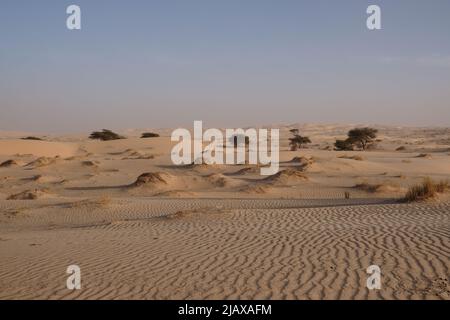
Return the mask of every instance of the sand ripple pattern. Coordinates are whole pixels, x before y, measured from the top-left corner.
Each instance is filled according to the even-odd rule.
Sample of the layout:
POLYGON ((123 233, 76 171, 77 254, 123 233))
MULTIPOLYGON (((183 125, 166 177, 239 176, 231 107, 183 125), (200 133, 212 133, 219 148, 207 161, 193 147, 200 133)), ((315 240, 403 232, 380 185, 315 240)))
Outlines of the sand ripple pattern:
POLYGON ((392 204, 310 207, 306 204, 277 201, 240 201, 240 207, 234 207, 232 201, 221 203, 215 200, 195 201, 153 201, 143 200, 110 209, 96 209, 103 222, 86 220, 86 225, 74 225, 70 217, 62 211, 59 221, 55 213, 22 219, 54 219, 55 229, 41 228, 26 230, 13 230, 14 222, 0 233, 0 298, 5 299, 278 299, 450 299, 450 204, 392 204), (65 270, 69 264, 78 264, 82 271, 82 290, 71 292, 65 288, 66 275, 65 270), (380 265, 382 272, 382 290, 370 292, 366 287, 366 268, 373 264, 380 265), (108 212, 109 218, 101 210, 108 212))

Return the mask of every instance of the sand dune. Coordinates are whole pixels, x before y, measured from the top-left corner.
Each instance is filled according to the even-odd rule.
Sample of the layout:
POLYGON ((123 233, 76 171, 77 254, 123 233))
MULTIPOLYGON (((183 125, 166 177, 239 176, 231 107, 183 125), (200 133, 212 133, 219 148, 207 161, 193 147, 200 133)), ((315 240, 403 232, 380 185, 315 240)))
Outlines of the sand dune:
POLYGON ((53 142, 43 141, 19 140, 0 140, 0 155, 30 154, 40 157, 56 157, 54 156, 67 157, 72 156, 77 150, 77 145, 70 143, 53 142))
POLYGON ((58 159, 59 158, 41 157, 25 165, 28 167, 33 167, 35 168, 48 166, 54 164, 58 159))
POLYGON ((302 172, 296 170, 290 169, 286 169, 264 179, 263 181, 271 184, 278 185, 289 185, 301 182, 307 181, 309 177, 305 176, 302 172))
POLYGON ((8 200, 34 200, 48 196, 48 191, 44 189, 38 190, 40 189, 37 189, 33 190, 26 190, 17 194, 10 195, 7 199, 8 200))
POLYGON ((91 141, 82 136, 48 137, 47 141, 13 140, 6 134, 0 142, 0 298, 9 299, 313 299, 450 299, 450 194, 444 193, 425 202, 406 203, 402 201, 407 189, 429 177, 437 181, 450 180, 449 151, 450 131, 446 129, 379 127, 381 140, 374 151, 332 151, 333 140, 344 137, 351 125, 306 125, 281 127, 280 171, 272 176, 262 176, 258 165, 217 165, 195 164, 176 167, 170 161, 170 132, 155 139, 131 138, 113 141, 91 141), (298 127, 315 142, 313 147, 291 151, 289 145, 290 129, 298 127), (82 291, 66 290, 65 271, 69 264, 78 264, 82 271, 82 291), (369 291, 366 287, 366 267, 378 264, 382 271, 382 290, 369 291))
POLYGON ((19 161, 13 160, 7 160, 3 162, 0 165, 0 167, 5 168, 13 167, 18 166, 20 166, 24 164, 19 161))

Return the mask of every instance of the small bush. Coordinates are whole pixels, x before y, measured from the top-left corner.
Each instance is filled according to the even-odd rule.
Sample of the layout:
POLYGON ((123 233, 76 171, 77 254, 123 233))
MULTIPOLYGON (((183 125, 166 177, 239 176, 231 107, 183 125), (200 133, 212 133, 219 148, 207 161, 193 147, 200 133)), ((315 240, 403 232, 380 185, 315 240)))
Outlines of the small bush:
POLYGON ((23 140, 33 140, 42 141, 43 139, 37 137, 31 136, 27 136, 29 137, 20 138, 23 140))
POLYGON ((364 157, 357 155, 350 156, 346 155, 341 155, 343 156, 339 156, 338 158, 343 159, 347 159, 359 161, 364 161, 365 159, 364 157))
POLYGON ((353 151, 353 146, 352 142, 348 139, 344 140, 336 140, 335 144, 335 149, 338 151, 353 151))
POLYGON ((440 193, 444 193, 445 191, 449 189, 449 182, 447 181, 440 181, 440 182, 436 184, 436 192, 440 193))
POLYGON ((142 133, 141 138, 153 138, 160 137, 160 135, 156 133, 148 132, 144 133, 142 133))
POLYGON ((125 137, 119 135, 110 130, 106 129, 101 130, 103 131, 93 131, 89 137, 91 139, 95 139, 105 141, 123 139, 125 139, 125 137))
POLYGON ((437 183, 430 178, 425 178, 421 184, 415 185, 409 188, 404 198, 405 201, 408 202, 422 201, 433 198, 439 193, 445 192, 449 187, 448 181, 441 181, 437 183))

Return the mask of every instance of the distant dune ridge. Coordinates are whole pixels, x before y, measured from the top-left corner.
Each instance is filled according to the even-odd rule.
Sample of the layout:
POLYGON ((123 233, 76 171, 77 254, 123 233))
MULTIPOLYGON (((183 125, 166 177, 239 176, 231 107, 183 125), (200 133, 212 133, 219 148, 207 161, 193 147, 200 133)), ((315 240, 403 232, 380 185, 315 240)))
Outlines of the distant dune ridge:
POLYGON ((354 125, 312 124, 280 125, 280 150, 279 173, 261 177, 259 165, 217 165, 197 164, 174 166, 171 161, 170 130, 130 130, 118 134, 122 139, 105 141, 88 139, 88 135, 0 134, 0 299, 109 299, 450 299, 449 221, 450 217, 450 129, 377 126, 376 146, 366 151, 351 150, 335 151, 334 142, 345 139, 354 125), (64 276, 67 265, 74 262, 81 265, 83 290, 72 292, 66 289, 64 276), (382 269, 382 291, 369 291, 365 286, 366 268, 374 263, 382 269), (297 131, 312 142, 291 151, 290 138, 297 131), (44 141, 20 139, 28 136, 45 137, 44 141), (153 133, 150 138, 140 138, 145 132, 153 133))

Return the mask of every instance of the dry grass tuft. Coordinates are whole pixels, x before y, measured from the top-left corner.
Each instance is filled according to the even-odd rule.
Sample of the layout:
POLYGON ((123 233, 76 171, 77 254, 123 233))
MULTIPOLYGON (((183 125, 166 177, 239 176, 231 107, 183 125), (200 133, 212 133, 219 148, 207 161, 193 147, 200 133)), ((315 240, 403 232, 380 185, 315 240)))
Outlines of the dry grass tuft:
POLYGON ((146 185, 156 186, 163 185, 168 185, 168 182, 172 179, 172 175, 169 174, 164 172, 151 172, 147 173, 144 173, 140 175, 137 179, 131 186, 138 187, 146 185))
POLYGON ((37 189, 33 190, 26 190, 22 192, 15 194, 11 195, 6 199, 9 200, 36 200, 40 198, 44 197, 49 193, 47 189, 37 189))
POLYGON ((371 193, 396 193, 400 191, 402 189, 396 184, 389 181, 377 184, 372 184, 365 182, 360 183, 354 186, 355 189, 357 189, 365 191, 371 193))
POLYGON ((405 202, 413 202, 422 201, 434 198, 440 193, 444 193, 445 191, 449 189, 449 182, 447 181, 434 182, 431 178, 427 177, 419 184, 410 187, 407 192, 404 198, 405 202))
POLYGON ((100 197, 91 199, 87 199, 73 202, 64 204, 63 205, 64 208, 72 209, 75 208, 80 209, 78 208, 95 209, 105 208, 108 207, 112 203, 112 199, 108 196, 102 196, 100 197))
POLYGON ((350 156, 346 155, 341 155, 343 156, 339 156, 338 158, 343 159, 347 159, 352 160, 361 161, 365 160, 364 157, 357 155, 350 156))

